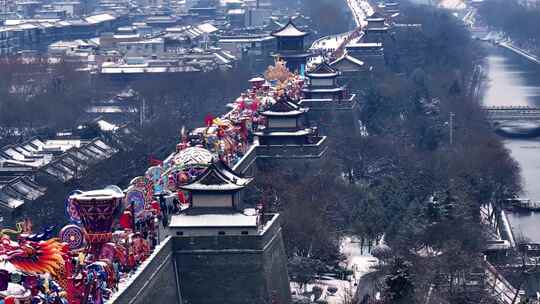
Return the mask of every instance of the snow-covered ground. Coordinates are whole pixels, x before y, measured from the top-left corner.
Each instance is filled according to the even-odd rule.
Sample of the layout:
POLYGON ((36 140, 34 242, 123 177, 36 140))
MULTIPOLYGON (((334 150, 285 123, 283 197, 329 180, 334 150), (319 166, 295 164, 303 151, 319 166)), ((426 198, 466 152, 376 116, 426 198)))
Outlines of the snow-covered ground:
MULTIPOLYGON (((349 32, 332 35, 320 38, 313 43, 310 48, 313 51, 319 51, 320 55, 315 57, 313 62, 308 63, 309 66, 323 61, 321 56, 325 57, 337 50, 348 38, 354 31, 349 32)), ((367 25, 366 18, 374 13, 374 10, 368 1, 362 0, 347 0, 347 4, 353 15, 357 27, 363 27, 367 25)), ((351 40, 352 43, 357 40, 357 38, 351 40)))
MULTIPOLYGON (((313 284, 309 284, 306 288, 307 291, 311 291, 314 286, 322 287, 323 293, 321 298, 325 300, 330 304, 342 304, 346 298, 352 298, 356 292, 357 284, 362 277, 375 270, 375 267, 378 263, 378 259, 372 256, 367 251, 365 247, 363 252, 359 241, 352 237, 344 237, 341 242, 340 251, 346 258, 344 261, 342 266, 352 271, 353 273, 351 277, 340 279, 328 276, 323 276, 313 284), (337 288, 337 292, 333 293, 327 290, 332 287, 337 288)), ((297 284, 291 281, 291 289, 297 294, 301 294, 302 292, 297 284)))
POLYGON ((367 25, 366 17, 371 16, 374 12, 374 10, 368 1, 360 0, 347 0, 347 3, 352 13, 355 20, 355 22, 358 27, 362 25, 362 27, 367 25))
POLYGON ((315 50, 326 50, 335 51, 346 39, 349 36, 350 32, 346 32, 348 33, 345 33, 334 35, 323 37, 317 40, 311 45, 310 49, 315 50))
POLYGON ((439 6, 440 6, 447 9, 454 10, 463 10, 467 8, 466 4, 461 0, 443 0, 439 2, 439 6))

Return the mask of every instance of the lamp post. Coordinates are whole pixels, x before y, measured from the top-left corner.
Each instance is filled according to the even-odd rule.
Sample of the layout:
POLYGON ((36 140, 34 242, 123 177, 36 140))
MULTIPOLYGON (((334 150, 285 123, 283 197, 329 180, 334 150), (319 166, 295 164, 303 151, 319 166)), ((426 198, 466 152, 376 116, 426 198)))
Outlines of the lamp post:
POLYGON ((454 120, 455 114, 452 112, 450 112, 449 125, 449 134, 450 146, 452 146, 454 141, 454 120))

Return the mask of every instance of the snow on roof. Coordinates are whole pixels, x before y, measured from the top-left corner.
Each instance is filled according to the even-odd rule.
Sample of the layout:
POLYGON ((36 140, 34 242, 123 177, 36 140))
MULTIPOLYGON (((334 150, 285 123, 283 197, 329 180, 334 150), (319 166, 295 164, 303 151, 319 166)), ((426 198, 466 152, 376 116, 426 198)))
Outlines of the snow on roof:
POLYGON ((330 66, 329 64, 324 61, 323 62, 316 66, 313 70, 306 72, 306 76, 310 78, 326 78, 335 77, 339 75, 339 71, 338 71, 330 66))
POLYGON ((256 77, 252 78, 248 81, 251 82, 264 82, 265 80, 264 78, 260 77, 256 77))
POLYGON ((56 139, 54 140, 47 140, 43 148, 45 150, 49 150, 58 149, 62 151, 66 151, 70 149, 75 147, 77 148, 81 146, 81 140, 75 139, 64 140, 62 139, 58 140, 56 139))
POLYGON ((245 14, 245 10, 240 8, 236 9, 232 9, 228 10, 227 14, 232 15, 238 15, 245 14))
POLYGON ((342 91, 346 90, 345 89, 344 87, 336 87, 334 88, 320 88, 312 89, 308 88, 304 88, 301 90, 305 92, 320 93, 334 93, 342 91))
POLYGON ((189 184, 180 187, 182 189, 192 191, 230 191, 239 190, 247 186, 252 180, 252 178, 243 178, 235 173, 221 161, 216 162, 211 164, 196 180, 189 184))
POLYGON ((97 123, 99 127, 102 131, 114 131, 118 129, 118 126, 110 123, 104 120, 99 120, 97 123))
POLYGON ((27 23, 46 22, 50 22, 52 23, 60 21, 60 19, 9 19, 4 21, 4 25, 9 26, 17 25, 27 23))
POLYGON ((23 200, 14 198, 6 195, 5 197, 2 197, 3 192, 2 194, 0 191, 0 205, 4 205, 8 207, 8 208, 15 209, 23 205, 24 203, 24 201, 23 200))
POLYGON ((301 109, 297 110, 293 110, 286 112, 267 111, 261 112, 262 115, 267 116, 291 116, 300 115, 308 111, 306 110, 308 109, 301 109))
POLYGON ((247 215, 237 212, 232 213, 212 214, 187 214, 173 215, 168 228, 195 228, 202 227, 206 228, 213 227, 253 227, 253 228, 257 227, 257 216, 247 215))
POLYGON ((0 167, 3 167, 7 165, 13 165, 25 167, 39 168, 41 164, 41 162, 36 161, 34 162, 22 161, 6 159, 2 159, 1 161, 0 159, 0 167))
POLYGON ((23 23, 25 24, 21 24, 17 26, 17 28, 25 30, 31 29, 35 29, 39 27, 35 25, 30 23, 23 23))
POLYGON ((308 33, 300 30, 296 27, 292 21, 293 20, 289 20, 289 21, 284 27, 279 30, 272 33, 272 36, 277 37, 302 37, 308 35, 308 33))
POLYGON ((113 38, 118 39, 136 39, 140 38, 140 34, 115 34, 114 33, 113 38))
POLYGON ((85 18, 84 20, 90 24, 95 24, 108 21, 114 20, 117 18, 109 14, 97 14, 99 15, 90 16, 85 18))
POLYGON ((218 31, 218 29, 210 23, 204 23, 197 26, 197 28, 201 31, 205 33, 212 33, 218 31))
POLYGON ((213 53, 216 58, 224 64, 229 64, 231 61, 220 54, 218 53, 213 53))
POLYGON ((354 43, 347 45, 347 48, 380 48, 383 46, 382 43, 378 42, 374 43, 371 43, 357 42, 358 43, 354 43))
POLYGON ((330 64, 333 65, 337 64, 342 61, 345 60, 349 61, 357 65, 362 66, 364 65, 364 62, 350 55, 346 54, 345 54, 330 64))
POLYGON ((71 24, 70 22, 66 21, 60 21, 56 23, 57 25, 62 26, 70 26, 71 24))
POLYGON ((221 43, 243 43, 262 42, 267 41, 275 39, 275 37, 271 36, 267 36, 263 37, 255 37, 235 38, 220 38, 219 41, 221 43))
POLYGON ((366 18, 366 20, 371 21, 383 21, 385 20, 384 16, 380 13, 378 12, 374 12, 373 14, 366 18))
POLYGON ((255 135, 260 136, 274 136, 278 137, 283 136, 305 136, 311 134, 310 130, 308 129, 303 129, 305 130, 290 131, 286 131, 266 132, 258 132, 254 133, 255 135))

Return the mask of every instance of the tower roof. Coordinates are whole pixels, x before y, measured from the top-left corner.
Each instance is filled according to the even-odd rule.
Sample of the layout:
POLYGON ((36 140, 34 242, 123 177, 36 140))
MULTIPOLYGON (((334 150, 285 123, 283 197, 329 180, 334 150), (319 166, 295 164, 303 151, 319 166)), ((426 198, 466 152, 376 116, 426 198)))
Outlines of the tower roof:
POLYGON ((213 162, 204 172, 191 183, 180 187, 181 189, 189 191, 237 191, 242 189, 248 185, 252 180, 252 178, 245 178, 238 175, 224 163, 220 160, 213 162))
POLYGON ((359 59, 352 56, 347 53, 345 53, 339 58, 332 62, 331 65, 332 66, 336 65, 343 61, 348 61, 355 65, 360 66, 364 66, 365 63, 359 59))
POLYGON ((369 22, 370 21, 384 21, 385 19, 384 15, 378 12, 375 12, 370 16, 365 19, 369 22))
POLYGON ((335 69, 326 62, 321 63, 315 67, 315 69, 311 71, 306 73, 306 76, 310 78, 330 78, 335 77, 339 75, 339 71, 335 69))
POLYGON ((267 116, 297 116, 307 112, 307 108, 301 108, 291 101, 290 101, 288 97, 280 98, 274 105, 270 106, 268 110, 261 112, 262 115, 267 116))
POLYGON ((280 29, 271 33, 272 36, 277 37, 303 37, 308 35, 308 33, 300 30, 293 22, 291 18, 287 24, 280 29))

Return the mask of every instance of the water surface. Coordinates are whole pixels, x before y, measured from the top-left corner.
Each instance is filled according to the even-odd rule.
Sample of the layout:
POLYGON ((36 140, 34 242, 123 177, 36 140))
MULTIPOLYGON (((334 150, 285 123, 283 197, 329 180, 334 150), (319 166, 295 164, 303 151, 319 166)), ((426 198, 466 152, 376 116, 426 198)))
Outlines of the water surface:
MULTIPOLYGON (((529 106, 540 107, 540 65, 534 64, 510 51, 499 47, 488 46, 486 62, 488 82, 483 102, 485 106, 529 106)), ((504 144, 510 151, 512 156, 520 165, 522 172, 523 192, 521 196, 540 201, 540 138, 534 139, 505 139, 504 144)), ((540 213, 509 213, 510 222, 514 229, 514 234, 518 237, 522 235, 535 242, 540 242, 540 213)))

